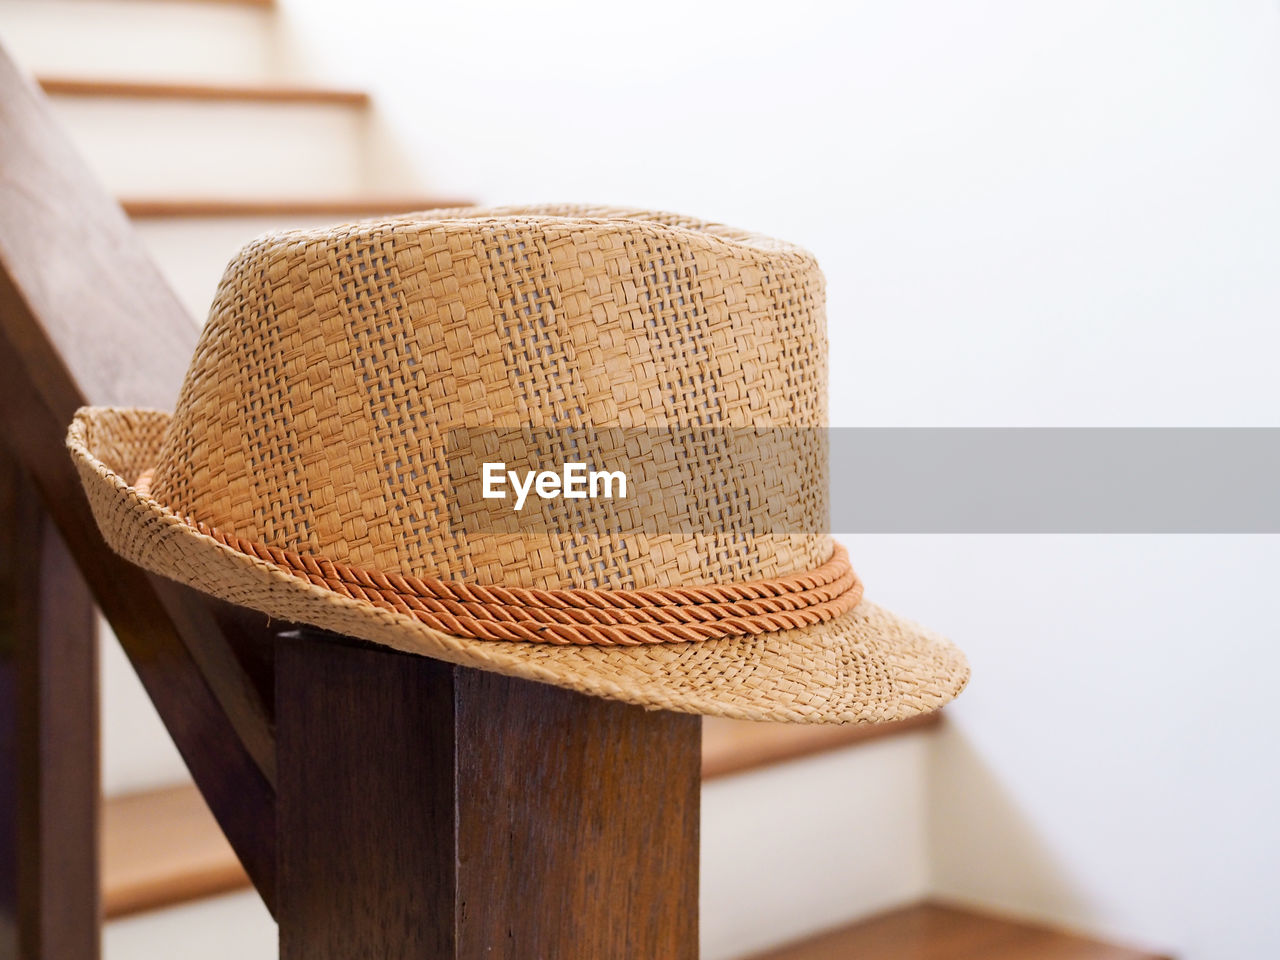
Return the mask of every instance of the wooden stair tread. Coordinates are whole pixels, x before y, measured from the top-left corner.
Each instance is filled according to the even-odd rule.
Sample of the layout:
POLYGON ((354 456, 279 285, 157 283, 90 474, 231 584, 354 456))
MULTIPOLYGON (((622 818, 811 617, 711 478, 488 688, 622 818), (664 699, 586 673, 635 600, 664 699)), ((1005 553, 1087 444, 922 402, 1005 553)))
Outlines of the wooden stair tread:
MULTIPOLYGON (((102 868, 103 901, 106 917, 114 918, 247 887, 248 878, 194 785, 186 784, 109 798, 104 802, 102 868)), ((759 723, 705 717, 703 728, 703 778, 711 779, 872 740, 931 727, 941 722, 938 713, 910 720, 876 725, 815 726, 759 723)))
POLYGON ((273 9, 276 5, 276 0, 168 0, 168 2, 183 2, 195 4, 204 4, 234 6, 245 6, 268 9, 273 9))
POLYGON ((143 99, 165 99, 294 103, 364 107, 370 103, 370 95, 365 91, 302 85, 266 84, 236 84, 205 82, 134 80, 107 78, 41 75, 36 79, 46 94, 85 97, 109 97, 143 99))
POLYGON ((473 201, 452 197, 439 197, 416 195, 369 195, 348 197, 194 198, 123 198, 121 204, 127 214, 134 219, 240 217, 275 216, 338 216, 396 214, 428 209, 471 205, 473 201))
POLYGON ((189 784, 106 799, 103 806, 102 835, 102 881, 103 909, 108 918, 115 917, 246 887, 250 881, 195 786, 189 784))
POLYGON ((880 724, 814 725, 749 722, 706 716, 703 723, 703 780, 710 779, 890 736, 933 727, 941 723, 942 713, 934 712, 906 720, 880 724))
POLYGON ((1009 920, 966 909, 926 902, 897 910, 766 953, 755 955, 751 960, 939 960, 1168 960, 1163 956, 1111 944, 1023 922, 1009 920))

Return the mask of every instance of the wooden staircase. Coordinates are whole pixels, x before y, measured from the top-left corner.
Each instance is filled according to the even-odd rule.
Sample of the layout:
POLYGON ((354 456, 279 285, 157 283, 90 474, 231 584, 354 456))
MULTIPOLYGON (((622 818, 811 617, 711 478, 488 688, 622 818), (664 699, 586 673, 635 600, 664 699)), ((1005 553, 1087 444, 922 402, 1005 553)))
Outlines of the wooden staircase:
MULTIPOLYGON (((0 300, 8 343, 2 343, 7 470, 18 460, 36 485, 1 493, 20 506, 40 494, 49 516, 33 509, 25 534, 46 541, 44 584, 57 586, 66 619, 87 613, 90 600, 74 568, 86 570, 96 599, 109 618, 198 783, 121 793, 102 803, 101 905, 110 919, 255 886, 272 909, 277 908, 277 763, 272 660, 253 618, 116 562, 88 532, 93 529, 56 442, 71 410, 81 402, 144 402, 166 407, 195 338, 179 313, 202 315, 217 278, 215 267, 261 230, 464 204, 464 199, 390 180, 359 146, 367 137, 372 98, 362 90, 274 80, 248 83, 233 78, 171 79, 44 71, 37 79, 59 117, 84 136, 81 143, 179 295, 176 301, 142 251, 103 208, 39 109, 21 95, 19 79, 6 66, 0 70, 0 97, 9 99, 6 128, 35 134, 0 151, 0 163, 31 165, 16 172, 28 188, 60 199, 54 223, 38 221, 28 252, 0 243, 0 300), (167 120, 205 111, 211 126, 237 108, 254 132, 269 131, 285 112, 316 137, 339 131, 343 145, 320 171, 299 172, 285 136, 267 150, 231 137, 174 144, 162 137, 167 120), (143 116, 157 133, 140 147, 177 171, 199 168, 192 158, 217 153, 221 165, 179 190, 106 145, 106 136, 143 116), (91 257, 99 274, 119 276, 113 287, 32 298, 49 274, 35 258, 66 256, 66 236, 86 238, 77 255, 91 257), (97 322, 127 325, 92 359, 74 345, 97 322), (149 362, 133 364, 127 345, 146 344, 149 362), (59 353, 30 348, 44 335, 59 353), (266 153, 264 176, 251 174, 266 153)), ((1024 960, 1157 960, 1148 955, 950 907, 921 904, 769 954, 758 960, 833 960, 838 957, 1024 960)), ((709 721, 703 727, 702 776, 710 781, 889 736, 925 732, 940 721, 936 716, 884 727, 810 728, 709 721)), ((36 705, 49 752, 68 726, 86 722, 96 704, 83 700, 71 707, 48 700, 36 705)), ((79 646, 48 675, 50 697, 81 684, 93 658, 79 646)), ((30 958, 81 959, 86 948, 50 931, 30 958)), ((50 891, 43 921, 52 929, 83 914, 50 891)), ((51 829, 59 808, 48 807, 41 822, 52 854, 84 839, 51 829)), ((270 17, 272 0, 185 0, 193 5, 228 6, 270 17)), ((9 560, 9 582, 40 586, 39 578, 22 581, 9 560)), ((8 200, 4 214, 37 216, 8 200)))

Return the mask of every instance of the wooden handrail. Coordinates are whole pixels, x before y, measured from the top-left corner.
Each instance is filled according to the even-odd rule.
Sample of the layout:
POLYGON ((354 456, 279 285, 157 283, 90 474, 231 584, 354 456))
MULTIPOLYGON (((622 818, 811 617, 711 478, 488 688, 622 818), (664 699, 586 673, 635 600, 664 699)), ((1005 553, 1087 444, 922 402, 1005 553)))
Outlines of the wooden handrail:
POLYGON ((44 97, 0 50, 0 436, 31 477, 96 600, 115 631, 204 796, 269 907, 275 902, 275 753, 270 694, 273 681, 265 618, 214 602, 172 582, 144 573, 111 554, 99 536, 62 440, 74 409, 84 404, 172 407, 198 331, 158 272, 117 203, 99 186, 54 120, 44 97))

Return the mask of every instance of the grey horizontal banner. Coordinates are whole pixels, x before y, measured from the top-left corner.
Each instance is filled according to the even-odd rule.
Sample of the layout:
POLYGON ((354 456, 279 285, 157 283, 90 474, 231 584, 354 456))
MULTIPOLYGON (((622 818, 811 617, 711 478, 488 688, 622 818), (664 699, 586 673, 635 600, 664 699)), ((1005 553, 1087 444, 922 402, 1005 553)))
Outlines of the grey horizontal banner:
POLYGON ((826 533, 1280 533, 1280 428, 900 428, 631 430, 581 427, 498 432, 482 430, 452 432, 443 452, 451 489, 450 521, 462 531, 482 535, 522 532, 588 533, 615 536, 632 532, 707 535, 826 533), (534 472, 556 473, 538 487, 534 472))
POLYGON ((851 429, 830 430, 832 529, 840 532, 903 533, 1280 533, 1280 428, 1065 428, 851 429))

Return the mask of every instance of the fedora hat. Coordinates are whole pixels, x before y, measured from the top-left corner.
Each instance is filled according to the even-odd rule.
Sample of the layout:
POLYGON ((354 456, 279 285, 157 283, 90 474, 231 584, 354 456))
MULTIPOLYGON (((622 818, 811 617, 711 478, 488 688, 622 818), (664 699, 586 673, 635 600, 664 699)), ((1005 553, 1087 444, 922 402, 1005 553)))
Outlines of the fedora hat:
POLYGON ((174 411, 82 408, 69 428, 68 444, 103 536, 115 552, 149 570, 266 614, 423 655, 653 708, 752 719, 822 722, 888 721, 935 709, 958 694, 968 679, 967 661, 949 641, 867 600, 846 552, 824 529, 828 495, 825 450, 827 371, 823 276, 808 252, 752 233, 665 213, 585 207, 446 210, 262 237, 245 247, 226 268, 174 411), (552 431, 560 440, 505 457, 501 431, 529 440, 530 429, 552 431), (577 438, 619 430, 611 444, 582 456, 577 438), (626 469, 601 466, 602 450, 625 454, 626 469))

